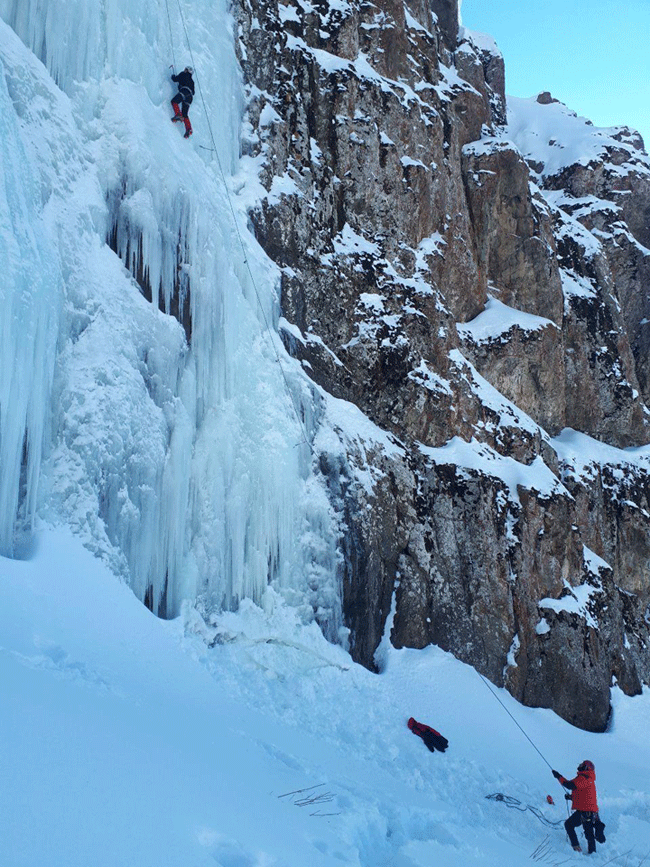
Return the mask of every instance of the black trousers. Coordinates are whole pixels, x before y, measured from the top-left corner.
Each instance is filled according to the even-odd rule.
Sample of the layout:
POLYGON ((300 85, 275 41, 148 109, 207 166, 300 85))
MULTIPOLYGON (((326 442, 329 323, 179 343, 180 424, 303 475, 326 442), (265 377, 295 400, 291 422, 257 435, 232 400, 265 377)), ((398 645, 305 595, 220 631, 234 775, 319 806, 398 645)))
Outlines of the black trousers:
POLYGON ((171 101, 172 105, 176 104, 181 107, 181 113, 183 117, 188 117, 188 112, 193 99, 193 98, 190 92, 186 90, 179 90, 179 92, 175 95, 171 101))
POLYGON ((448 740, 441 735, 430 731, 426 731, 420 736, 429 750, 433 753, 437 749, 443 753, 448 748, 448 740))
MULTIPOLYGON (((579 845, 575 830, 581 824, 587 841, 588 853, 594 853, 596 849, 595 841, 594 837, 597 825, 604 827, 600 821, 597 813, 592 813, 576 810, 572 814, 564 823, 571 845, 575 847, 579 845)), ((604 835, 602 840, 604 843, 604 835)))

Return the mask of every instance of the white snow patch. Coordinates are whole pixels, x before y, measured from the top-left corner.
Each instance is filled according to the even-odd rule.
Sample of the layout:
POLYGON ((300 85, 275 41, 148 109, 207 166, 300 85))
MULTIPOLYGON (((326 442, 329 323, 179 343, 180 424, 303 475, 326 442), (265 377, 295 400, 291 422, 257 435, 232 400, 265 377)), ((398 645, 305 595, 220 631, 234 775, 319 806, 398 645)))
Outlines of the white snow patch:
POLYGON ((565 299, 565 303, 569 303, 572 297, 588 299, 595 299, 597 296, 596 289, 587 278, 565 268, 560 268, 560 273, 562 288, 565 299))
POLYGON ((278 4, 278 15, 279 19, 283 24, 289 21, 299 23, 301 19, 296 8, 291 6, 287 6, 283 4, 278 4))
MULTIPOLYGON (((508 97, 508 133, 526 159, 542 165, 540 174, 544 177, 554 176, 569 166, 576 165, 588 166, 592 162, 607 160, 608 148, 627 155, 628 159, 634 161, 634 171, 650 175, 650 159, 632 145, 612 137, 620 134, 621 128, 596 128, 585 118, 579 116, 561 103, 555 102, 545 105, 538 103, 535 97, 527 99, 508 97)), ((609 169, 623 175, 629 174, 631 168, 630 164, 615 165, 609 161, 609 169)))
POLYGON ((450 383, 434 371, 430 369, 425 360, 423 358, 418 366, 409 372, 408 377, 410 379, 434 393, 442 393, 451 396, 453 393, 450 383))
POLYGON ((586 546, 583 545, 583 559, 585 570, 596 578, 600 577, 601 573, 605 571, 612 573, 612 568, 610 564, 586 546))
POLYGON ((365 254, 373 256, 378 256, 380 252, 379 246, 376 243, 369 240, 352 228, 349 223, 346 223, 343 228, 337 235, 332 238, 332 244, 337 255, 348 256, 357 254, 365 254))
POLYGON ((568 496, 568 492, 539 456, 529 465, 522 464, 512 458, 501 455, 489 446, 474 439, 469 442, 455 436, 445 446, 434 448, 419 444, 420 451, 436 464, 454 465, 461 476, 469 479, 477 475, 483 475, 499 480, 509 492, 509 499, 515 503, 519 503, 518 487, 534 491, 544 497, 561 496, 568 496))
POLYGON ((400 160, 402 167, 408 167, 412 166, 416 167, 420 167, 428 171, 428 167, 421 161, 412 158, 407 156, 403 156, 400 160))
POLYGON ((557 325, 550 320, 509 307, 493 297, 489 295, 484 310, 473 319, 465 323, 457 323, 456 327, 461 338, 468 339, 477 344, 488 343, 502 339, 509 332, 516 329, 528 334, 550 327, 558 330, 557 325))
POLYGON ((589 627, 597 629, 598 623, 589 610, 589 604, 593 596, 602 593, 602 588, 587 583, 574 587, 565 581, 565 588, 568 592, 561 599, 544 598, 537 604, 541 608, 546 608, 558 613, 565 612, 571 614, 575 614, 584 619, 589 627))
POLYGON ((502 54, 494 38, 488 34, 471 30, 461 25, 459 32, 459 40, 461 43, 465 40, 470 43, 480 52, 484 52, 500 58, 502 54))

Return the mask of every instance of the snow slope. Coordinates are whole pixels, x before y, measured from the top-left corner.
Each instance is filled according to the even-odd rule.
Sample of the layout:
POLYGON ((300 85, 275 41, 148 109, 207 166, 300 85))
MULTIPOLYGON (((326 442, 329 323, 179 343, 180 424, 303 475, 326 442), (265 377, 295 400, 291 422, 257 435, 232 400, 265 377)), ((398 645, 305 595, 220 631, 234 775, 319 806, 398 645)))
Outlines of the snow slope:
POLYGON ((32 561, 0 560, 0 740, 0 862, 7 867, 201 867, 293 867, 351 865, 362 867, 521 867, 543 843, 546 865, 575 860, 561 831, 544 826, 531 811, 518 812, 485 796, 502 791, 558 822, 566 815, 562 794, 543 759, 569 776, 586 756, 596 762, 600 804, 609 839, 592 861, 638 867, 650 849, 650 750, 647 739, 650 693, 630 700, 615 692, 612 724, 607 734, 590 734, 570 727, 549 711, 521 707, 503 690, 493 695, 473 670, 433 647, 422 652, 381 648, 382 673, 377 676, 353 664, 343 650, 327 643, 314 624, 304 627, 274 591, 267 592, 261 609, 249 602, 208 626, 192 608, 172 622, 157 620, 105 567, 64 530, 44 532, 32 561), (404 725, 410 714, 439 728, 450 740, 449 751, 431 755, 404 725), (542 756, 530 744, 503 708, 515 717, 542 756), (553 793, 557 806, 546 805, 546 793, 553 793))

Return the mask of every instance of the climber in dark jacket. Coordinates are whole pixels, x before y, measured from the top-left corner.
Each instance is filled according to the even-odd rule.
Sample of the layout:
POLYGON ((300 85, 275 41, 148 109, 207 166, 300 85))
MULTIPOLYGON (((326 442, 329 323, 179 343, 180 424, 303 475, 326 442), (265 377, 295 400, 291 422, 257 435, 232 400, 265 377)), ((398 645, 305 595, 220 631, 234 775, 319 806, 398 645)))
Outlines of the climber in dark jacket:
POLYGON ((443 752, 448 748, 448 740, 434 729, 424 724, 417 722, 412 716, 408 721, 407 725, 412 732, 420 737, 431 752, 435 752, 436 749, 443 752))
POLYGON ((185 126, 185 138, 189 138, 193 131, 188 115, 189 108, 192 102, 195 91, 195 87, 193 79, 193 68, 188 66, 181 72, 177 75, 173 74, 171 77, 172 81, 178 83, 178 92, 171 101, 172 106, 174 110, 174 117, 172 117, 172 122, 178 122, 182 120, 185 126))
POLYGON ((604 830, 605 826, 600 819, 599 815, 595 782, 595 766, 591 761, 585 760, 578 767, 578 774, 574 779, 568 780, 556 771, 552 771, 553 776, 566 788, 570 790, 571 794, 565 796, 567 800, 571 800, 573 813, 564 823, 571 844, 574 850, 581 851, 575 831, 581 823, 588 845, 588 855, 596 852, 595 839, 601 843, 605 842, 604 830))

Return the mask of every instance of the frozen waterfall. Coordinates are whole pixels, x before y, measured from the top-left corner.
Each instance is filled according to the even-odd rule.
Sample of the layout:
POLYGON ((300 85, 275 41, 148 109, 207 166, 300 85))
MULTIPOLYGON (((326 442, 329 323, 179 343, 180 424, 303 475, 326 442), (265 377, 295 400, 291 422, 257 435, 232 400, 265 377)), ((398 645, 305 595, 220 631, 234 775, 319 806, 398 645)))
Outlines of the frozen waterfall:
POLYGON ((239 175, 239 134, 244 99, 226 0, 170 1, 171 33, 165 3, 157 0, 0 0, 0 85, 3 101, 0 188, 0 242, 8 278, 0 288, 0 545, 3 555, 20 555, 17 533, 36 519, 70 524, 90 549, 107 560, 154 612, 175 616, 183 599, 205 598, 211 606, 234 607, 243 596, 259 601, 269 583, 320 615, 333 635, 339 627, 336 522, 323 482, 314 471, 309 445, 324 410, 296 364, 285 352, 277 334, 279 274, 246 230, 246 214, 233 191, 229 201, 221 170, 231 191, 248 181, 239 175), (196 135, 187 143, 170 120, 172 51, 179 68, 191 61, 183 25, 187 24, 198 87, 191 113, 196 135), (233 200, 244 249, 231 212, 233 200), (218 153, 212 149, 208 118, 218 153))
MULTIPOLYGON (((48 422, 59 309, 61 305, 61 273, 56 251, 50 243, 40 211, 40 191, 35 178, 23 170, 26 154, 10 114, 4 111, 0 120, 0 158, 3 170, 0 174, 0 258, 3 264, 3 279, 0 286, 0 555, 11 556, 19 549, 25 531, 29 532, 33 521, 43 445, 48 422)), ((6 73, 0 80, 0 98, 5 106, 12 104, 14 79, 6 73)))

